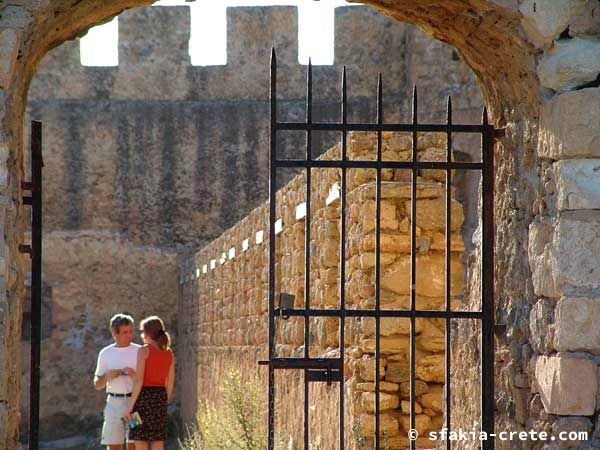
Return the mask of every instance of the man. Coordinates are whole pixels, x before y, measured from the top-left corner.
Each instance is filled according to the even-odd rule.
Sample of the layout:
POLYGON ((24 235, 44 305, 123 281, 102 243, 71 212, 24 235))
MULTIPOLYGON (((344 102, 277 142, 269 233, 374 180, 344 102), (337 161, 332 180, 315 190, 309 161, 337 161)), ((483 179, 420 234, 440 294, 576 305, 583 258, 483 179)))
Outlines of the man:
MULTIPOLYGON (((110 329, 115 342, 101 350, 98 357, 94 380, 95 389, 100 390, 106 388, 107 395, 102 432, 101 445, 107 446, 108 450, 123 450, 123 444, 126 438, 126 427, 122 419, 129 411, 137 361, 137 353, 140 346, 132 342, 134 321, 131 316, 123 314, 115 314, 110 321, 110 329)), ((128 443, 127 450, 135 450, 135 444, 128 443)))

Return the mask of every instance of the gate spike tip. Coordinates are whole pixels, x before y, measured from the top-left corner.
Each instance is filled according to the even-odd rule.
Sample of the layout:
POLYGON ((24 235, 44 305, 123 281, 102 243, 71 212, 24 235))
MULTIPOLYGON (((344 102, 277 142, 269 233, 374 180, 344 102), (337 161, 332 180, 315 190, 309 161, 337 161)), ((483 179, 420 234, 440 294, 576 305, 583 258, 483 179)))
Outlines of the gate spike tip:
POLYGON ((452 115, 452 100, 451 96, 448 96, 447 105, 447 115, 448 123, 452 122, 451 121, 452 115))
POLYGON ((274 45, 271 50, 271 64, 274 64, 276 61, 276 53, 274 45))
POLYGON ((417 110, 418 92, 416 84, 414 84, 413 87, 412 110, 413 108, 413 123, 415 123, 416 125, 417 119, 417 110))
POLYGON ((484 106, 482 116, 482 123, 483 125, 487 125, 489 124, 488 117, 487 106, 484 106))

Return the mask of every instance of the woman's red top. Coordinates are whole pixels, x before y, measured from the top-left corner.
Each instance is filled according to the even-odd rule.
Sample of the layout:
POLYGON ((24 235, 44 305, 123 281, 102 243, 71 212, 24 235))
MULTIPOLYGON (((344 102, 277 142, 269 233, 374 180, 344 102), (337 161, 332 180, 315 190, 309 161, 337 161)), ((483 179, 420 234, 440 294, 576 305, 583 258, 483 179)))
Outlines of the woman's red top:
POLYGON ((158 386, 165 387, 170 367, 173 361, 173 355, 171 350, 169 349, 162 351, 153 345, 148 345, 149 353, 145 363, 143 386, 158 386))

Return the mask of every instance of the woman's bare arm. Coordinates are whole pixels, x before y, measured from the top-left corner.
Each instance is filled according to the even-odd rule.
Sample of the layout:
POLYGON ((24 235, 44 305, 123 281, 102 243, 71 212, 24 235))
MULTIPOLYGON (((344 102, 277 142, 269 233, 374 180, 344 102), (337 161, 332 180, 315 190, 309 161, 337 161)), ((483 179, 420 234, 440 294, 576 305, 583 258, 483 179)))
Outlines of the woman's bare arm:
POLYGON ((138 352, 137 361, 136 373, 134 377, 134 385, 129 412, 132 412, 142 387, 143 383, 145 368, 145 362, 147 358, 150 350, 146 347, 142 347, 138 352))
POLYGON ((174 389, 175 373, 175 359, 174 356, 170 367, 169 372, 167 379, 167 398, 169 402, 172 397, 173 389, 174 389))

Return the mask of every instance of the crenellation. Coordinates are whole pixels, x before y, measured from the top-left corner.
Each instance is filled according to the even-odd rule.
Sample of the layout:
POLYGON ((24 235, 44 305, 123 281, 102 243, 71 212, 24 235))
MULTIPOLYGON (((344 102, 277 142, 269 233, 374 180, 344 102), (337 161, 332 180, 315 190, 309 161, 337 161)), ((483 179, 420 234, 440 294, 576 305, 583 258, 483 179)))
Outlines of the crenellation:
POLYGON ((189 6, 171 6, 167 7, 154 7, 138 8, 126 11, 119 15, 119 66, 170 66, 169 69, 173 69, 172 64, 182 66, 190 63, 188 48, 189 44, 191 23, 189 6))
POLYGON ((227 7, 227 64, 233 67, 240 66, 247 66, 253 63, 259 65, 269 61, 271 48, 276 47, 278 66, 288 65, 293 66, 298 66, 298 11, 296 6, 266 6, 262 7, 227 7))

